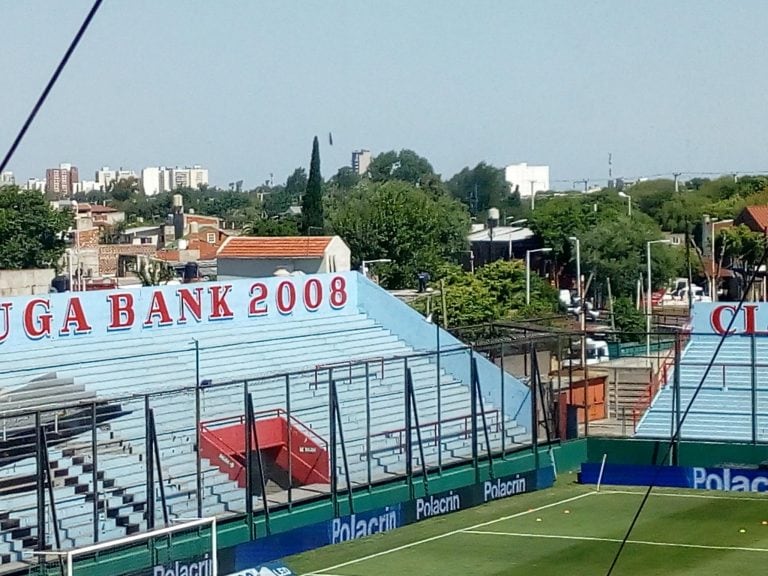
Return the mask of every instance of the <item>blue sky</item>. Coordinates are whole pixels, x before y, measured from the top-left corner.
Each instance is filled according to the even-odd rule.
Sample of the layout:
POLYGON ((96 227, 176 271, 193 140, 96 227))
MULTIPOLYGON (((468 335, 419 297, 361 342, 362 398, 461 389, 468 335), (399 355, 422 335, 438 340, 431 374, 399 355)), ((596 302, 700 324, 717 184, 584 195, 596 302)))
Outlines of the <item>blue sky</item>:
MULTIPOLYGON (((429 159, 445 178, 482 160, 501 166, 521 161, 550 164, 557 188, 569 188, 567 180, 607 178, 607 154, 612 152, 614 176, 631 177, 675 172, 768 171, 768 35, 764 32, 768 3, 761 0, 526 1, 288 0, 107 0, 9 167, 21 178, 44 175, 44 169, 68 161, 78 166, 86 179, 101 165, 139 169, 148 165, 205 164, 215 185, 242 178, 248 188, 263 182, 272 172, 279 183, 297 166, 308 166, 312 137, 319 134, 324 177, 349 162, 352 149, 368 148, 376 152, 410 147, 429 159), (333 132, 334 147, 328 147, 327 132, 333 132)), ((91 0, 0 0, 0 153, 4 154, 88 9, 91 0)))

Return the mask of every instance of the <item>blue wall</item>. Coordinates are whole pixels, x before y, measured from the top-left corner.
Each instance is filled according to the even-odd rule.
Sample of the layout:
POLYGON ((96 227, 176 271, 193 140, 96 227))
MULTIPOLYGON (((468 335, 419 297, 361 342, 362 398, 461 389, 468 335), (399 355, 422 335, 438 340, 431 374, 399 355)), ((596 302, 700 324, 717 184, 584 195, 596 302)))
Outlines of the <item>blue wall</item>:
MULTIPOLYGON (((470 386, 470 359, 468 351, 457 352, 464 344, 449 333, 426 321, 424 317, 402 301, 398 300, 369 280, 358 274, 358 302, 360 310, 385 328, 404 339, 409 345, 418 351, 436 351, 438 343, 437 331, 439 330, 440 349, 449 351, 441 355, 441 367, 470 386)), ((505 414, 529 430, 531 426, 531 409, 529 388, 511 375, 504 373, 505 414)), ((496 408, 501 408, 501 369, 480 354, 475 354, 483 397, 494 404, 496 408)))

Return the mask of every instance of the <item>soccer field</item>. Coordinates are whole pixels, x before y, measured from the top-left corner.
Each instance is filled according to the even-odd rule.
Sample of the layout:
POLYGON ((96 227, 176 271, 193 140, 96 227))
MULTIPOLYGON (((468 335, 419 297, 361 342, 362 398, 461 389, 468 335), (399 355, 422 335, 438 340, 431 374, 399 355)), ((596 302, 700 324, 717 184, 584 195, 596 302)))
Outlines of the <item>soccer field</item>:
MULTIPOLYGON (((405 527, 389 533, 312 551, 285 560, 298 574, 332 576, 383 576, 417 574, 421 576, 443 576, 449 574, 481 575, 594 576, 605 575, 642 498, 642 490, 607 488, 595 493, 593 487, 576 485, 561 477, 556 488, 508 499, 405 527)), ((750 575, 765 574, 768 570, 768 495, 724 493, 657 489, 650 498, 614 571, 614 576, 658 575, 712 575, 727 574, 750 575)))

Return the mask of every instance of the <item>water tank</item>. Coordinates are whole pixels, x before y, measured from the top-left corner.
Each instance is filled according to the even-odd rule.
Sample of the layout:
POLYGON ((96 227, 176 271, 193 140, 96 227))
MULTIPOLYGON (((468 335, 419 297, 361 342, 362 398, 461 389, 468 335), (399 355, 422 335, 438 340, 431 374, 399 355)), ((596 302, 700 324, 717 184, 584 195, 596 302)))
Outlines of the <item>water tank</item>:
POLYGON ((172 199, 173 203, 173 207, 182 207, 183 205, 183 196, 180 194, 174 194, 172 199))
POLYGON ((188 241, 185 239, 179 239, 178 242, 178 249, 181 250, 187 250, 188 248, 188 241))
POLYGON ((488 209, 488 221, 493 220, 498 221, 500 216, 499 211, 497 208, 492 207, 488 209))
POLYGON ((199 223, 193 220, 190 224, 190 233, 195 234, 199 233, 199 223))
POLYGON ((184 283, 188 283, 197 278, 199 273, 198 264, 195 262, 187 262, 184 267, 183 274, 183 279, 184 283))
POLYGON ((61 293, 69 291, 70 287, 70 281, 69 277, 62 275, 58 275, 52 279, 51 286, 56 292, 61 293))

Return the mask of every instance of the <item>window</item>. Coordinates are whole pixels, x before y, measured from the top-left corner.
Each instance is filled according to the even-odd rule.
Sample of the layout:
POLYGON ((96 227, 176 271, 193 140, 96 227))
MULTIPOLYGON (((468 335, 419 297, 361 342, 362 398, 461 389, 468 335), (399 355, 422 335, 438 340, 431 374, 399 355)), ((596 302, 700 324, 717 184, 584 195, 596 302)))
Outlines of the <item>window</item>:
POLYGON ((214 233, 207 233, 207 243, 208 243, 212 244, 216 242, 216 234, 214 233))

